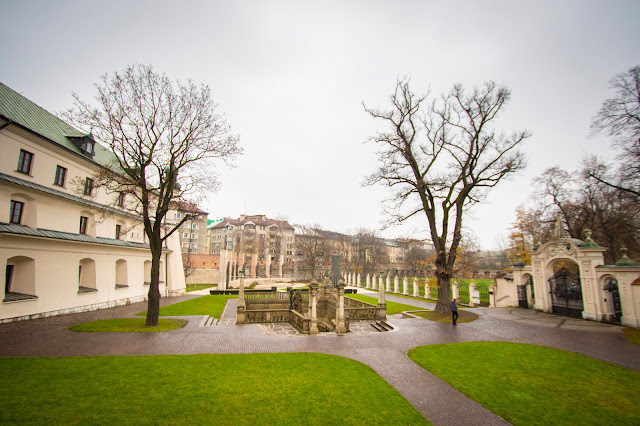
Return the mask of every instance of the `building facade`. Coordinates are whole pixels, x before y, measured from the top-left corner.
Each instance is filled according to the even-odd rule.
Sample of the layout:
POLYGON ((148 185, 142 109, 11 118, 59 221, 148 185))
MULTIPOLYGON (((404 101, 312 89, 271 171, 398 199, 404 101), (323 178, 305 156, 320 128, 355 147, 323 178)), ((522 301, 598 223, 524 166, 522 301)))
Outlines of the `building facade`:
POLYGON ((181 250, 183 254, 208 254, 207 237, 207 229, 208 213, 202 210, 193 204, 182 202, 175 204, 175 213, 173 211, 174 223, 178 223, 186 216, 189 218, 183 223, 179 232, 181 250))
POLYGON ((227 218, 208 229, 209 253, 220 255, 220 266, 222 274, 232 280, 238 276, 239 271, 244 269, 246 277, 262 278, 281 277, 285 266, 291 264, 294 259, 294 228, 287 221, 270 219, 263 215, 242 215, 236 219, 227 218))
MULTIPOLYGON (((94 186, 94 178, 113 158, 113 154, 94 141, 91 135, 85 135, 6 86, 0 83, 0 144, 3 154, 0 158, 0 263, 5 266, 4 284, 1 291, 0 321, 8 321, 92 310, 145 300, 148 294, 151 272, 151 254, 139 218, 123 207, 134 201, 122 193, 108 193, 94 186)), ((163 296, 179 295, 186 291, 178 235, 167 239, 161 262, 160 291, 163 296)))

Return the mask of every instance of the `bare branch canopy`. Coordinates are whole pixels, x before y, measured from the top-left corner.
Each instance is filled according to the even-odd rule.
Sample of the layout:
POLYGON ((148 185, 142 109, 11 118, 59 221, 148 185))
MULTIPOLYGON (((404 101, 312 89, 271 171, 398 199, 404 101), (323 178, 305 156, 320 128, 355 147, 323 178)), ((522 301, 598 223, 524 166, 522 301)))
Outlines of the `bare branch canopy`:
POLYGON ((521 170, 525 165, 525 157, 518 149, 520 144, 531 135, 526 131, 517 131, 507 135, 497 131, 494 123, 503 107, 509 102, 511 94, 508 89, 493 82, 486 82, 483 87, 467 92, 460 83, 438 98, 432 99, 429 92, 426 96, 417 96, 411 91, 409 79, 402 79, 397 82, 388 111, 364 107, 367 113, 384 123, 386 130, 379 132, 369 140, 378 146, 378 170, 365 179, 365 185, 381 184, 390 188, 392 194, 387 203, 388 224, 399 223, 424 212, 436 253, 436 273, 441 290, 438 297, 438 310, 447 310, 450 299, 449 285, 461 236, 463 213, 469 206, 482 200, 488 190, 496 185, 505 177, 521 170))

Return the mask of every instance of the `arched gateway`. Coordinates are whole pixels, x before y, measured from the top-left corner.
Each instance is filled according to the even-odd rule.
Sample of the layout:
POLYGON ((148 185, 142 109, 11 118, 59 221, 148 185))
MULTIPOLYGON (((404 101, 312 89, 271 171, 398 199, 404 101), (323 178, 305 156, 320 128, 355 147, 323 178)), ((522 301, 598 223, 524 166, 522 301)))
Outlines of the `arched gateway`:
POLYGON ((585 231, 584 241, 570 238, 563 229, 562 222, 558 221, 554 239, 540 246, 531 253, 531 265, 520 264, 512 266, 513 282, 517 289, 519 305, 546 312, 599 321, 617 322, 627 326, 638 328, 640 315, 640 265, 631 261, 623 249, 623 258, 614 265, 604 265, 604 254, 606 250, 591 239, 589 230, 585 231), (533 298, 533 306, 520 300, 526 298, 528 303, 533 298))

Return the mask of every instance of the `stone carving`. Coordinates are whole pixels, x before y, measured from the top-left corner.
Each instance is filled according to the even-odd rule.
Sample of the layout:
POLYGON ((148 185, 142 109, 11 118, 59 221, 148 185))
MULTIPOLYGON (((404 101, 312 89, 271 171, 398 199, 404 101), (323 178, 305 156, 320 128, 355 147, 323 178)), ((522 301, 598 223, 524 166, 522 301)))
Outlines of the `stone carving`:
POLYGON ((569 242, 563 241, 558 241, 549 246, 548 251, 550 257, 562 257, 571 256, 575 254, 575 250, 573 246, 569 242))

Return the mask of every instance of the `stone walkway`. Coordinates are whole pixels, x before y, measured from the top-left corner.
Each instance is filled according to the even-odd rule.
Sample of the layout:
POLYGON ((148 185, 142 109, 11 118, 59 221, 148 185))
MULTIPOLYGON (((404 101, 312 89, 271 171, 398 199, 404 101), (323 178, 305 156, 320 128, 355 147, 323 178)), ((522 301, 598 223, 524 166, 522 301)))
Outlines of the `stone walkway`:
MULTIPOLYGON (((305 336, 297 334, 278 333, 278 326, 242 325, 221 325, 231 323, 234 309, 227 309, 217 325, 202 326, 208 317, 183 317, 191 321, 184 329, 158 333, 78 333, 67 330, 71 325, 100 319, 130 317, 146 309, 146 304, 142 303, 98 311, 10 323, 0 325, 0 356, 54 356, 141 355, 227 353, 317 352, 337 355, 357 360, 371 367, 395 388, 430 421, 437 425, 482 425, 507 424, 507 422, 412 362, 406 355, 411 348, 422 345, 471 341, 508 341, 543 345, 572 351, 640 371, 640 347, 627 342, 618 326, 571 319, 517 309, 500 309, 478 308, 473 310, 481 316, 479 320, 454 327, 449 323, 436 323, 421 319, 402 319, 392 316, 388 321, 395 329, 391 332, 381 333, 337 335, 325 333, 315 336, 305 336)), ((190 295, 160 301, 162 305, 180 302, 198 296, 190 295)), ((408 302, 406 298, 388 295, 386 300, 408 302)), ((434 304, 420 301, 426 307, 434 304)))

